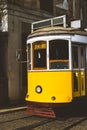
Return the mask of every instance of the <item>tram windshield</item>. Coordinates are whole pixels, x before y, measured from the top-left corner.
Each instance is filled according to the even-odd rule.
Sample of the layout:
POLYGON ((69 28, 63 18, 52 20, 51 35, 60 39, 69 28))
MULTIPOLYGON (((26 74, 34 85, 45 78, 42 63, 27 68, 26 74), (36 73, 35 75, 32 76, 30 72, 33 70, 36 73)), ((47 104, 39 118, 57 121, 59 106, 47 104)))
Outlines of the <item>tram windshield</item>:
POLYGON ((49 50, 50 58, 49 56, 50 62, 50 69, 68 69, 69 67, 69 54, 68 49, 69 51, 68 46, 68 41, 64 40, 52 40, 51 42, 50 40, 49 46, 49 50))
POLYGON ((49 69, 69 69, 69 52, 68 41, 66 40, 52 40, 48 42, 48 46, 47 43, 47 41, 37 41, 32 43, 32 49, 30 44, 29 46, 28 44, 28 69, 38 70, 49 69))

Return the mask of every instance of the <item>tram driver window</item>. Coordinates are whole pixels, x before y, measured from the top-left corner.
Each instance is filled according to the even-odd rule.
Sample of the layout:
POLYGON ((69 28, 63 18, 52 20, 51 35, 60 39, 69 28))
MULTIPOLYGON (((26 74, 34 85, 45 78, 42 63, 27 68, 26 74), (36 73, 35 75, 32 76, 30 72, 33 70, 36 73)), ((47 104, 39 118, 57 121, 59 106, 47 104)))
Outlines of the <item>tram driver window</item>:
POLYGON ((38 41, 34 43, 33 44, 33 69, 40 69, 38 70, 42 69, 46 69, 46 42, 44 41, 38 41))
POLYGON ((50 69, 68 69, 69 67, 69 58, 68 45, 68 41, 66 40, 52 40, 51 42, 50 40, 49 47, 50 63, 50 69))

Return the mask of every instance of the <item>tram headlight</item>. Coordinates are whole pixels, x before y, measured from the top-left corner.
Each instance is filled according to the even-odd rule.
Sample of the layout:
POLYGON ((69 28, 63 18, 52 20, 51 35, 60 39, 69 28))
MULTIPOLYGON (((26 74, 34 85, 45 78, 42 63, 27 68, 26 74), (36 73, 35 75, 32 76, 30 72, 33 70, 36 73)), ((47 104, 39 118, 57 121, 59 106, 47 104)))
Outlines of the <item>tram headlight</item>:
POLYGON ((40 94, 42 91, 42 87, 38 85, 37 87, 36 85, 35 91, 40 94))

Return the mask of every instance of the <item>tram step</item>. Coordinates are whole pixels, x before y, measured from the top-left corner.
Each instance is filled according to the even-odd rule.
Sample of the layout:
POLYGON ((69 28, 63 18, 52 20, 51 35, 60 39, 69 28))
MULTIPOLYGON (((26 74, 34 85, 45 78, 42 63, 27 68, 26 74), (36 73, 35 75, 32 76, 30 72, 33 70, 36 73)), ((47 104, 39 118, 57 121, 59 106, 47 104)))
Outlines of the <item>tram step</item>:
POLYGON ((40 107, 40 108, 29 106, 28 107, 26 111, 28 114, 33 115, 47 117, 52 118, 56 118, 54 110, 51 108, 46 108, 40 107))

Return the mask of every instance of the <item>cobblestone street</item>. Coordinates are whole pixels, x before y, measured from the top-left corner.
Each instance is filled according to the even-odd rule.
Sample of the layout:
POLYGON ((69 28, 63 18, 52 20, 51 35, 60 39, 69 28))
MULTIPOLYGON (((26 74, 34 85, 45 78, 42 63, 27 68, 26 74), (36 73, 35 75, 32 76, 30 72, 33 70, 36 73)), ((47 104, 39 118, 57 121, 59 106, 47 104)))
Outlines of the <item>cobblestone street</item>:
POLYGON ((38 130, 44 130, 42 129, 47 130, 87 130, 87 112, 80 115, 79 114, 75 115, 77 116, 73 115, 74 114, 67 116, 65 113, 64 117, 62 116, 57 117, 56 119, 52 119, 40 117, 37 116, 27 115, 25 111, 25 107, 24 109, 21 109, 15 108, 15 111, 13 108, 13 112, 11 108, 11 111, 4 112, 4 111, 2 112, 1 110, 0 117, 0 130, 33 130, 31 129, 38 130), (16 110, 17 109, 19 110, 16 110))

